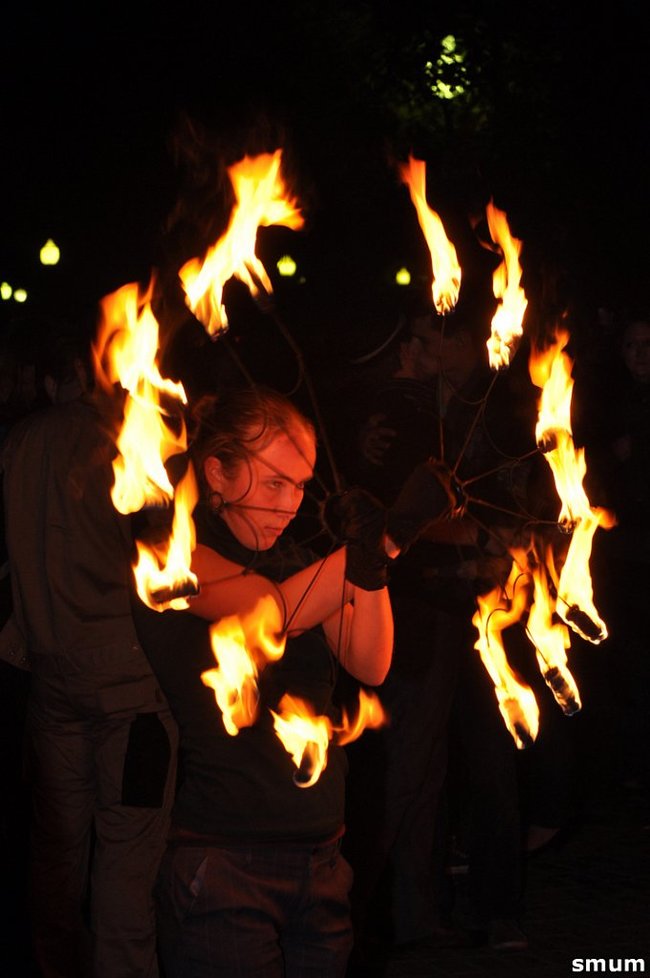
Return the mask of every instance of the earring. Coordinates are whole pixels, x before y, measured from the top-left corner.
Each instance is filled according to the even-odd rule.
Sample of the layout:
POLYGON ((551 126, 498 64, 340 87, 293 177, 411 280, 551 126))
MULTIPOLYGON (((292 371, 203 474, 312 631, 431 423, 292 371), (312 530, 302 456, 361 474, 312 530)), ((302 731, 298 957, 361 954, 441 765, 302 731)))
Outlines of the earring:
POLYGON ((208 499, 209 505, 212 511, 218 514, 226 507, 226 503, 221 493, 217 490, 212 490, 209 495, 208 499))

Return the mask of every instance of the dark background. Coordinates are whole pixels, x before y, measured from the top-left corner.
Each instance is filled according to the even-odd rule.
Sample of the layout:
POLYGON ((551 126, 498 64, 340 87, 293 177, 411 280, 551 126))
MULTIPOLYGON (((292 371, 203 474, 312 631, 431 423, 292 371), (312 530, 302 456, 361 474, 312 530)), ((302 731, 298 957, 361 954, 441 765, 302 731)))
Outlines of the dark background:
MULTIPOLYGON (((147 279, 153 266, 173 269, 217 237, 228 210, 222 170, 243 153, 284 146, 289 177, 305 206, 307 225, 302 233, 271 229, 260 234, 259 248, 273 276, 276 257, 288 250, 297 258, 303 283, 277 281, 277 299, 308 358, 328 360, 334 347, 343 357, 365 351, 389 331, 407 293, 393 284, 395 270, 405 263, 426 283, 431 270, 414 211, 393 165, 411 152, 427 161, 427 193, 457 248, 463 270, 461 307, 489 307, 494 256, 481 247, 473 228, 490 197, 506 211, 512 232, 524 242, 522 261, 531 323, 539 323, 570 305, 576 323, 592 325, 601 306, 621 316, 646 304, 647 231, 649 214, 648 41, 641 4, 626 0, 581 14, 558 2, 511 3, 320 2, 287 0, 261 10, 242 4, 95 6, 72 11, 15 4, 5 13, 2 46, 2 223, 0 278, 30 289, 30 311, 86 322, 93 320, 98 299, 126 282, 147 279), (438 59, 441 37, 453 32, 465 50, 463 97, 445 103, 431 95, 425 65, 438 59), (60 266, 44 269, 38 265, 38 249, 51 236, 63 251, 60 266)), ((3 323, 17 316, 16 303, 2 303, 3 323)))

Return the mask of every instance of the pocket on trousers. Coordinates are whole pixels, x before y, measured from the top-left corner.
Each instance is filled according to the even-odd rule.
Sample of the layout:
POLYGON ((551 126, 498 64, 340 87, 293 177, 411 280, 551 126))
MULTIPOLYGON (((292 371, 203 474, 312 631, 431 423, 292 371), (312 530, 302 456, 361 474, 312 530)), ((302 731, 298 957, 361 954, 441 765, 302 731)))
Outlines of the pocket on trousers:
POLYGON ((137 714, 131 723, 124 763, 122 785, 122 804, 126 806, 160 808, 163 803, 171 755, 169 736, 158 714, 154 713, 137 714))

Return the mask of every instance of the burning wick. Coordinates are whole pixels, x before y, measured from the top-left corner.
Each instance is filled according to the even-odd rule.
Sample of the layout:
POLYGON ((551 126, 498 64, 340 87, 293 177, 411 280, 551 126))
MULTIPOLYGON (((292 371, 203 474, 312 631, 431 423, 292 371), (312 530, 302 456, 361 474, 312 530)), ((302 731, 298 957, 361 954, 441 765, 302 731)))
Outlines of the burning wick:
POLYGON ((511 723, 515 741, 520 749, 525 749, 534 743, 535 737, 531 731, 525 717, 520 717, 517 715, 522 713, 522 706, 516 698, 508 697, 502 701, 501 708, 502 712, 507 715, 511 723))
MULTIPOLYGON (((561 429, 553 428, 546 428, 540 435, 537 442, 538 449, 544 454, 548 454, 556 449, 560 443, 560 437, 559 437, 561 429)), ((565 436, 566 439, 567 433, 562 432, 565 436)))
POLYGON ((562 674, 559 668, 556 666, 550 668, 543 673, 543 678, 552 691, 556 700, 560 705, 565 716, 571 716, 580 711, 582 705, 570 685, 562 674))
POLYGON ((173 585, 159 588, 151 591, 150 594, 151 599, 157 604, 163 604, 178 598, 191 597, 198 595, 200 590, 198 584, 189 579, 173 585))
POLYGON ((304 748, 299 766, 293 773, 292 777, 295 785, 299 787, 308 787, 313 783, 313 779, 315 767, 314 762, 314 756, 318 756, 319 745, 312 741, 308 741, 304 748))
POLYGON ((575 604, 569 606, 565 616, 566 621, 574 624, 583 635, 593 642, 597 642, 601 640, 605 637, 603 630, 593 620, 575 604))

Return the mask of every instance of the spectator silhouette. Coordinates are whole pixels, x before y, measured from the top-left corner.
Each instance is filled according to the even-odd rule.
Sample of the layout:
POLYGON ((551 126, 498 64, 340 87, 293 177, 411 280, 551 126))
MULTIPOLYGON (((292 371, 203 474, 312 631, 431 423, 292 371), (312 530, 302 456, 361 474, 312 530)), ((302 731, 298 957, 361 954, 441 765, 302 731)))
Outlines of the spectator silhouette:
POLYGON ((13 427, 3 449, 5 527, 13 610, 0 635, 0 658, 30 671, 26 740, 26 770, 32 805, 30 905, 34 956, 43 978, 100 978, 130 973, 153 978, 158 974, 152 895, 153 884, 164 842, 175 779, 175 729, 165 700, 138 643, 130 613, 129 585, 131 549, 129 527, 114 509, 110 498, 112 445, 97 398, 91 390, 86 344, 68 336, 46 346, 42 377, 53 405, 31 414, 13 427))
POLYGON ((500 718, 493 687, 473 647, 477 635, 471 623, 477 592, 493 586, 509 568, 506 545, 518 523, 497 510, 517 511, 525 495, 531 466, 517 459, 533 447, 533 400, 521 396, 519 375, 496 376, 488 369, 484 345, 458 313, 443 322, 424 304, 414 310, 395 339, 396 363, 384 382, 374 383, 357 412, 357 446, 349 451, 347 474, 389 504, 412 466, 431 456, 444 459, 460 480, 479 479, 468 492, 482 502, 469 502, 466 516, 431 524, 392 570, 390 587, 396 632, 393 666, 380 692, 392 722, 375 737, 351 746, 350 851, 357 877, 352 894, 360 948, 381 955, 389 945, 463 945, 478 939, 490 939, 495 946, 522 947, 527 941, 518 926, 521 891, 520 819, 516 749, 500 718), (445 866, 449 836, 458 834, 462 825, 468 851, 471 909, 458 915, 445 866))
POLYGON ((602 714, 599 759, 593 759, 590 768, 600 789, 619 789, 622 784, 647 792, 650 787, 650 661, 647 654, 647 629, 645 607, 650 580, 650 317, 643 314, 629 316, 619 333, 615 349, 605 368, 581 384, 577 428, 587 456, 590 499, 614 511, 618 524, 594 540, 593 569, 595 596, 610 635, 604 645, 605 660, 598 692, 602 714))

